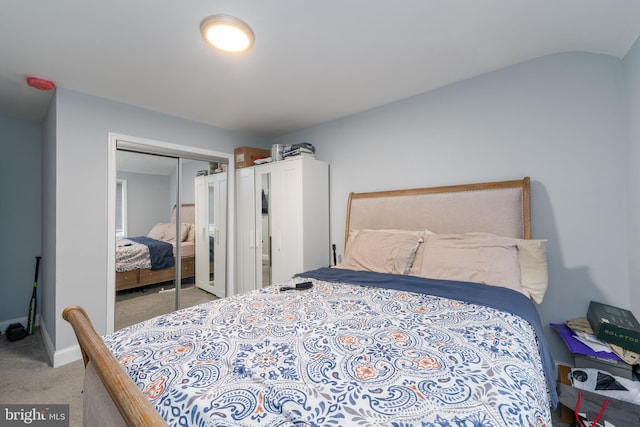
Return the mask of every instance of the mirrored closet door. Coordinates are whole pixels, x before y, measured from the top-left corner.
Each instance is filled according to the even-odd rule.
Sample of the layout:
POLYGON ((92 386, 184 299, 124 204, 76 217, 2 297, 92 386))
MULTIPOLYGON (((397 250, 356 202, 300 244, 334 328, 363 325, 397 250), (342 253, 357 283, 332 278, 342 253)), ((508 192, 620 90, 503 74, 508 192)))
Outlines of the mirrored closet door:
POLYGON ((117 149, 116 240, 116 267, 115 330, 160 314, 195 305, 224 295, 226 287, 226 204, 227 190, 226 173, 218 174, 212 173, 223 169, 219 163, 117 149), (216 283, 216 287, 196 286, 197 271, 204 267, 210 284, 216 283), (205 182, 206 197, 198 196, 197 180, 205 182), (203 214, 205 219, 201 230, 198 234, 198 223, 203 214))

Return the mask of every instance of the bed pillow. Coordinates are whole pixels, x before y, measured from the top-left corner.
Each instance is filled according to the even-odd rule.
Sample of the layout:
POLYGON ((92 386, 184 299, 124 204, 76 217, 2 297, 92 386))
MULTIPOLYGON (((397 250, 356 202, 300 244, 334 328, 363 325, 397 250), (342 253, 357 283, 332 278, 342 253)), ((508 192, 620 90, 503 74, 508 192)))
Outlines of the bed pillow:
MULTIPOLYGON (((176 240, 176 227, 174 223, 169 223, 165 234, 161 240, 170 242, 176 240)), ((180 230, 180 242, 184 241, 187 238, 190 226, 190 223, 181 223, 180 230)))
MULTIPOLYGON (((409 272, 406 274, 412 275, 419 276, 422 266, 422 261, 424 256, 423 254, 425 246, 422 243, 418 248, 416 252, 415 259, 411 266, 409 272)), ((429 230, 427 228, 424 232, 424 240, 426 241, 431 234, 436 234, 429 230)))
POLYGON ((189 242, 195 242, 195 238, 196 228, 195 224, 191 223, 190 226, 186 241, 187 240, 189 242))
POLYGON ((368 229, 351 231, 346 246, 343 262, 336 267, 355 270, 399 274, 407 274, 413 263, 417 249, 422 242, 424 233, 420 231, 390 230, 375 230, 368 229))
POLYGON ((547 240, 535 240, 517 239, 518 254, 520 265, 522 286, 528 291, 534 301, 539 304, 543 301, 544 296, 548 287, 548 269, 546 251, 547 240))
POLYGON ((487 285, 505 287, 518 291, 529 297, 529 292, 521 285, 521 274, 516 240, 488 233, 473 232, 460 234, 432 234, 427 236, 423 245, 420 271, 413 270, 412 274, 428 278, 482 283, 487 285))
POLYGON ((154 225, 147 235, 147 237, 152 238, 158 240, 164 240, 164 237, 167 232, 167 228, 172 224, 166 223, 156 223, 158 224, 154 225))

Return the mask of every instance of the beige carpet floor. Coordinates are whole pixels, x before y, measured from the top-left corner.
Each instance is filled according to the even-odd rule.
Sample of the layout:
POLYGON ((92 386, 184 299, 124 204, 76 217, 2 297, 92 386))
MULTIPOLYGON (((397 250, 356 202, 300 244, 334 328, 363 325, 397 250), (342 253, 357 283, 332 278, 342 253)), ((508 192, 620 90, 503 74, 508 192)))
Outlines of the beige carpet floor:
MULTIPOLYGON (((70 427, 82 427, 82 398, 84 367, 81 360, 56 368, 50 366, 40 331, 36 330, 34 334, 18 341, 9 342, 5 334, 0 335, 0 404, 69 404, 70 427)), ((116 303, 116 330, 138 322, 173 310, 174 306, 175 291, 166 291, 166 284, 164 292, 158 292, 163 286, 147 288, 144 292, 134 291, 118 296, 116 303)), ((191 306, 203 302, 216 298, 192 285, 184 285, 181 295, 181 307, 191 306)))
MULTIPOLYGON (((122 328, 162 314, 168 313, 175 310, 175 291, 172 285, 154 285, 149 286, 129 292, 123 292, 116 296, 115 327, 115 331, 122 328)), ((180 296, 180 308, 190 307, 198 304, 210 301, 218 298, 213 295, 196 287, 194 284, 182 285, 180 296)))
POLYGON ((54 369, 49 364, 40 332, 36 330, 34 334, 19 341, 9 342, 4 332, 0 337, 0 404, 69 404, 70 426, 82 426, 82 394, 84 366, 81 360, 54 369))

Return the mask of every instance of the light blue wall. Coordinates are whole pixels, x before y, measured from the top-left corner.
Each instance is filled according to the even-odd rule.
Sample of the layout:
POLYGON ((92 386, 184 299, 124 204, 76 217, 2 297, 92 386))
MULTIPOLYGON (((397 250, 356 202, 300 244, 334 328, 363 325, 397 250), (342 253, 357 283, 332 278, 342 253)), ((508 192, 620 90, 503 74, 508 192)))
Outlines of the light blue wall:
MULTIPOLYGON (((176 172, 169 175, 159 175, 131 172, 119 171, 116 177, 127 180, 127 204, 128 236, 145 236, 157 222, 169 222, 176 202, 176 172)), ((187 160, 183 162, 181 200, 182 204, 195 204, 195 185, 194 180, 199 170, 209 170, 209 162, 187 160)), ((177 160, 170 159, 174 161, 177 169, 177 160)))
MULTIPOLYGON (((104 330, 106 315, 102 295, 106 286, 106 246, 107 134, 112 132, 227 152, 240 145, 265 146, 272 143, 314 142, 320 158, 331 163, 331 236, 342 252, 347 192, 439 185, 518 178, 527 175, 532 177, 533 238, 549 238, 550 289, 539 310, 544 324, 584 315, 590 298, 625 307, 640 299, 638 240, 640 228, 633 220, 640 212, 638 174, 640 143, 640 124, 635 119, 640 111, 640 48, 637 43, 623 62, 611 57, 579 53, 553 55, 510 67, 377 109, 268 141, 222 130, 58 88, 43 125, 42 173, 43 251, 46 270, 43 315, 56 350, 76 345, 70 327, 59 320, 61 308, 72 303, 87 306, 98 330, 104 330), (82 230, 82 240, 69 230, 82 230), (78 257, 78 246, 85 248, 78 257)), ((569 360, 554 334, 546 330, 557 360, 569 360)), ((31 254, 26 253, 24 271, 30 271, 31 254)))
POLYGON ((145 236, 151 229, 156 224, 160 222, 168 222, 171 214, 171 208, 174 202, 171 198, 171 193, 170 176, 166 175, 155 175, 120 171, 117 175, 118 178, 127 180, 127 221, 128 231, 127 236, 145 236))
POLYGON ((10 323, 21 322, 26 328, 26 321, 29 301, 31 296, 35 269, 35 257, 40 256, 42 251, 41 230, 41 128, 39 124, 10 118, 0 117, 0 135, 2 154, 0 158, 0 233, 3 237, 4 244, 0 246, 0 262, 2 274, 0 281, 0 328, 3 332, 10 323))
MULTIPOLYGON (((209 170, 210 166, 208 162, 184 159, 183 158, 182 167, 182 180, 181 203, 184 204, 195 203, 195 178, 198 172, 204 170, 209 170)), ((171 198, 172 202, 171 207, 172 209, 176 197, 175 190, 177 186, 176 182, 177 178, 176 174, 171 175, 171 185, 172 191, 171 198)))
POLYGON ((55 328, 50 331, 46 330, 46 325, 54 326, 57 319, 60 315, 56 310, 56 297, 57 293, 55 277, 55 268, 57 255, 56 236, 57 203, 56 198, 56 175, 57 171, 56 156, 57 143, 56 138, 56 123, 57 111, 56 104, 52 100, 42 123, 42 212, 42 252, 43 256, 41 277, 42 281, 41 293, 42 299, 40 304, 42 333, 48 348, 55 348, 55 328))
POLYGON ((56 351, 73 347, 76 343, 74 335, 69 325, 60 318, 60 314, 67 305, 81 305, 88 311, 98 332, 104 333, 106 329, 107 226, 108 150, 108 136, 109 132, 228 153, 233 153, 234 147, 245 145, 259 145, 265 143, 261 139, 122 104, 59 88, 56 92, 54 101, 55 107, 55 233, 49 237, 54 239, 48 247, 55 247, 56 261, 49 286, 55 286, 56 294, 50 311, 55 314, 47 319, 46 330, 54 337, 52 341, 56 351))
POLYGON ((629 268, 630 284, 629 301, 631 301, 631 308, 638 319, 640 319, 640 39, 638 39, 624 59, 624 67, 626 80, 628 132, 629 144, 630 149, 628 158, 629 162, 629 200, 630 204, 629 215, 629 229, 628 233, 629 243, 629 268))
MULTIPOLYGON (((571 53, 548 56, 507 68, 367 112, 281 137, 275 142, 290 143, 305 141, 315 144, 318 157, 330 163, 331 239, 342 251, 347 197, 350 191, 369 191, 514 179, 530 176, 532 180, 532 217, 533 237, 548 239, 550 288, 539 310, 543 323, 561 322, 572 317, 585 316, 590 298, 629 308, 627 232, 627 148, 625 91, 622 61, 608 56, 571 53)), ((548 326, 546 332, 556 359, 571 360, 558 338, 548 326)))

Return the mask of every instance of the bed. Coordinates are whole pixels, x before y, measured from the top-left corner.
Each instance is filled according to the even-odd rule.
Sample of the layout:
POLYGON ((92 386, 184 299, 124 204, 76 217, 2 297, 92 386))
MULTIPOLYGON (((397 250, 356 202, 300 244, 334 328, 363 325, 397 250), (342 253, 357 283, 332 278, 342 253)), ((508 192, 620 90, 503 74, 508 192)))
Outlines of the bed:
MULTIPOLYGON (((181 217, 180 238, 176 239, 175 206, 172 212, 169 222, 156 224, 146 236, 137 236, 120 238, 116 238, 116 291, 120 291, 175 280, 175 261, 177 253, 176 242, 180 241, 181 273, 182 280, 195 277, 195 204, 182 204, 181 217)), ((211 263, 209 271, 213 271, 213 259, 210 255, 211 263)))
POLYGON ((345 233, 345 254, 339 266, 303 272, 282 283, 160 316, 101 338, 93 330, 88 314, 80 307, 67 307, 62 315, 74 328, 85 362, 84 416, 86 426, 114 421, 113 425, 330 426, 551 426, 550 409, 557 405, 554 364, 546 345, 534 303, 544 297, 544 241, 531 240, 529 177, 520 180, 408 190, 350 194, 345 233), (499 256, 518 263, 517 279, 512 265, 495 269, 487 264, 505 249, 509 255, 499 256), (477 251, 481 236, 490 241, 477 251), (480 253, 473 262, 468 251, 480 253), (452 256, 462 247, 462 257, 452 256))

